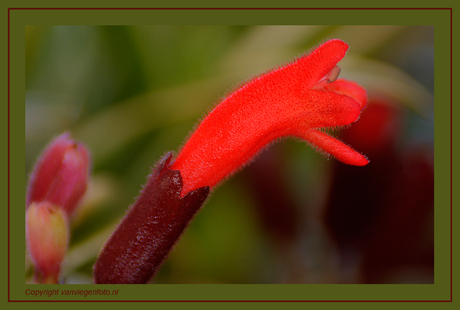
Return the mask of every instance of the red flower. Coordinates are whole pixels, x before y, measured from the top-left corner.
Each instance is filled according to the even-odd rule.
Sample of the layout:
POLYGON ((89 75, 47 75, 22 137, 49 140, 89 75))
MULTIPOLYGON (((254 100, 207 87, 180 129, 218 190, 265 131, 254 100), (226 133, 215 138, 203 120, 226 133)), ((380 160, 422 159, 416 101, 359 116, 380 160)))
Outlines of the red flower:
POLYGON ((270 142, 284 136, 294 136, 309 142, 347 164, 362 166, 369 162, 366 158, 338 140, 333 138, 318 129, 347 125, 357 120, 367 100, 365 90, 357 84, 344 80, 335 81, 340 70, 336 65, 345 55, 348 45, 341 40, 330 40, 319 47, 310 54, 300 58, 293 63, 267 73, 249 82, 234 92, 223 101, 206 117, 181 150, 171 169, 180 171, 184 182, 181 196, 195 189, 206 186, 214 187, 223 179, 243 166, 270 142))
POLYGON ((348 46, 340 40, 332 40, 325 43, 308 55, 300 58, 291 64, 264 74, 241 87, 219 104, 203 121, 182 149, 174 162, 171 153, 163 159, 151 175, 140 196, 104 247, 99 256, 94 267, 95 283, 146 283, 153 275, 188 223, 207 197, 210 189, 251 160, 261 149, 274 140, 286 136, 298 137, 309 142, 347 164, 364 166, 369 162, 365 157, 341 142, 322 132, 320 128, 347 125, 357 120, 367 100, 365 90, 357 84, 344 80, 335 81, 340 70, 336 65, 344 56, 348 46))

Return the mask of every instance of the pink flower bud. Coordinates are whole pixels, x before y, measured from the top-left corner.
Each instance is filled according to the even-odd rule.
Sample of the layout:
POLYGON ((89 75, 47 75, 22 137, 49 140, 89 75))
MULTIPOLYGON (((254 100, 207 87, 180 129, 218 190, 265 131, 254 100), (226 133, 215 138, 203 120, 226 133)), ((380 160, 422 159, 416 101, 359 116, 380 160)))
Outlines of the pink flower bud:
POLYGON ((75 143, 70 137, 70 133, 64 133, 52 141, 45 150, 38 161, 31 176, 26 199, 26 206, 28 206, 33 202, 39 202, 46 201, 62 207, 70 216, 86 191, 88 179, 90 161, 88 151, 83 145, 75 143))
POLYGON ((60 207, 47 202, 42 202, 38 203, 32 203, 27 210, 26 215, 26 238, 29 252, 35 266, 35 275, 37 283, 58 283, 60 267, 66 251, 68 242, 68 226, 67 217, 64 211, 60 207))

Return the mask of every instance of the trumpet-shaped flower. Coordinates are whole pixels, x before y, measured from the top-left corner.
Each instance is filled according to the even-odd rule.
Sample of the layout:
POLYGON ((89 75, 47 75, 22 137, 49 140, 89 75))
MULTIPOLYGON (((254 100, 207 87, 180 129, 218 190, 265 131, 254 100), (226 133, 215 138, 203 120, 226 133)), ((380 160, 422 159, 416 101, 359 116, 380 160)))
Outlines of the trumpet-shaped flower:
POLYGON ((250 161, 260 150, 273 141, 286 136, 294 136, 306 141, 348 164, 362 166, 368 163, 367 159, 347 145, 321 131, 321 129, 346 125, 356 121, 367 101, 365 89, 355 83, 337 79, 340 70, 336 65, 345 55, 349 45, 339 40, 330 40, 309 54, 298 59, 292 63, 259 76, 241 87, 216 106, 197 128, 185 144, 175 160, 169 155, 163 159, 153 173, 137 200, 102 250, 94 267, 95 283, 146 283, 153 275, 173 245, 206 198, 210 189, 250 161))
POLYGON ((323 151, 332 155, 344 163, 361 166, 365 165, 369 162, 365 157, 347 145, 321 131, 320 128, 334 127, 347 125, 357 120, 367 101, 366 91, 356 83, 341 79, 336 80, 340 70, 336 65, 345 55, 349 45, 340 40, 329 40, 311 53, 298 59, 292 63, 269 72, 254 79, 237 90, 220 103, 202 122, 183 147, 170 169, 180 171, 184 182, 181 195, 198 188, 206 186, 213 187, 226 177, 236 171, 249 161, 265 146, 274 140, 286 136, 293 136, 309 142, 323 151))

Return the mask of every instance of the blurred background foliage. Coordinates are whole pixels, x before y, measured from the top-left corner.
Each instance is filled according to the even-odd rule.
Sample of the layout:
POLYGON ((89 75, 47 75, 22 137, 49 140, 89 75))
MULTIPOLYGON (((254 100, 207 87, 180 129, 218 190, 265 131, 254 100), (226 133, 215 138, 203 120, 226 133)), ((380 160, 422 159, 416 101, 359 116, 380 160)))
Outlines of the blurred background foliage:
MULTIPOLYGON (((343 77, 353 80, 366 87, 371 98, 382 98, 402 116, 402 125, 396 136, 397 154, 417 146, 432 169, 434 129, 433 118, 434 28, 429 26, 28 26, 26 31, 26 170, 28 178, 36 158, 51 139, 65 131, 89 147, 92 158, 92 176, 86 196, 73 221, 71 243, 63 271, 66 283, 91 283, 92 266, 100 249, 135 198, 154 164, 169 150, 177 151, 200 118, 227 93, 249 78, 291 60, 330 38, 340 38, 351 46, 341 65, 343 77)), ((410 283, 414 282, 431 283, 433 279, 433 263, 403 265, 371 280, 363 276, 362 255, 357 251, 342 251, 334 237, 334 231, 324 219, 329 199, 335 160, 328 160, 301 142, 288 139, 271 147, 253 164, 217 188, 197 215, 162 266, 153 283, 356 283, 367 282, 410 283), (259 184, 273 180, 270 193, 259 184), (264 196, 276 195, 264 208, 264 196)), ((432 251, 432 200, 421 237, 432 251)), ((353 188, 347 195, 360 197, 362 188, 353 188)), ((31 277, 30 262, 26 264, 27 276, 31 277)))

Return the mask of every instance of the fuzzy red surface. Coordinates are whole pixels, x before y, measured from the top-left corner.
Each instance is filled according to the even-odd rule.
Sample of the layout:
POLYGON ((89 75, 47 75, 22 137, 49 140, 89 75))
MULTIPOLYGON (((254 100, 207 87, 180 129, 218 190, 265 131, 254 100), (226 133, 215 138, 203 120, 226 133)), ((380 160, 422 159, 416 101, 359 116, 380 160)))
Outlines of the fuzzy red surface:
POLYGON ((294 136, 308 141, 346 163, 354 165, 367 165, 367 159, 350 147, 331 137, 310 129, 348 125, 358 119, 362 109, 366 103, 366 91, 358 84, 344 80, 333 82, 338 74, 336 65, 345 55, 349 45, 340 40, 330 40, 320 46, 311 53, 298 59, 292 63, 274 70, 254 79, 237 90, 220 103, 201 123, 181 150, 171 169, 180 171, 184 182, 181 194, 183 196, 190 191, 205 186, 213 187, 243 166, 270 142, 284 136, 294 136))

